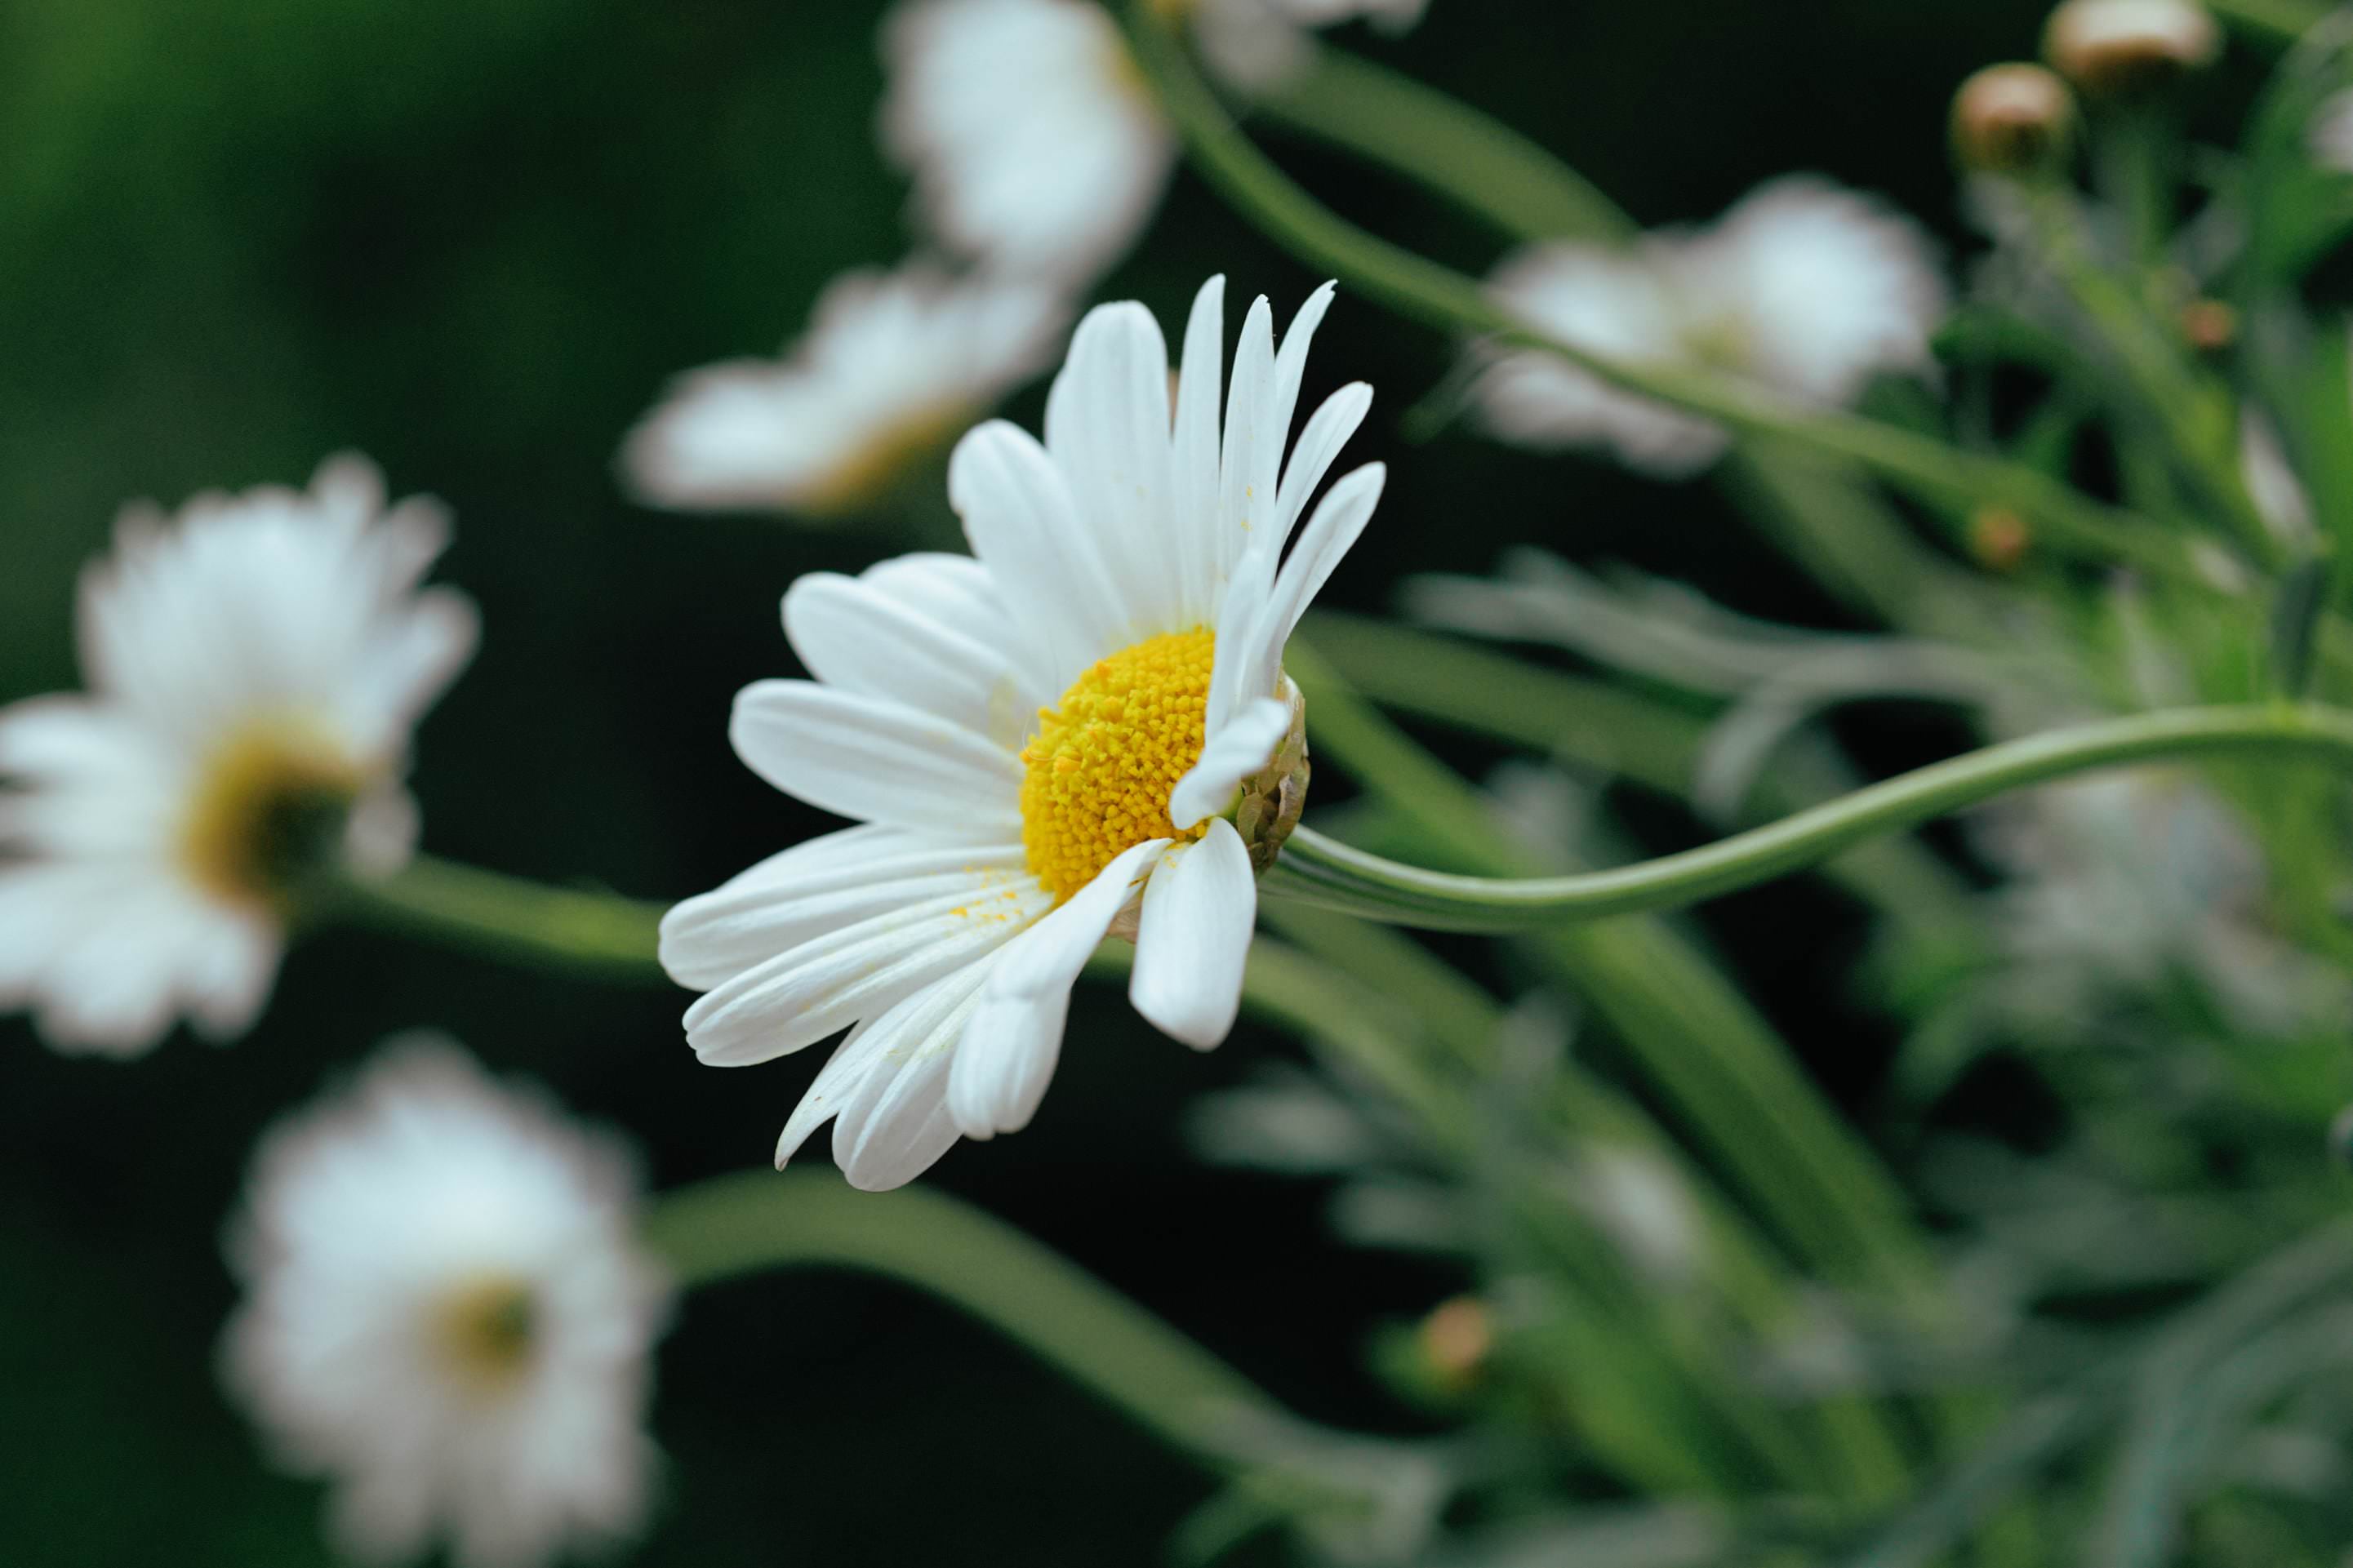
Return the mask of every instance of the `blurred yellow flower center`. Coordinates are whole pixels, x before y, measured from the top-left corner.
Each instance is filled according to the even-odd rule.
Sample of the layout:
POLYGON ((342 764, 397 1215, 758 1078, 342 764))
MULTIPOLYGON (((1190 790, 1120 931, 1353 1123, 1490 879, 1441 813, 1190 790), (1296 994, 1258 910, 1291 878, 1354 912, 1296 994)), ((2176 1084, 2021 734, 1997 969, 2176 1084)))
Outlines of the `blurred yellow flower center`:
POLYGON ((797 509, 812 516, 831 518, 867 510, 886 498, 903 474, 970 424, 970 410, 963 403, 950 403, 933 407, 918 408, 877 429, 866 441, 846 453, 841 461, 801 498, 797 509))
POLYGON ((1198 759, 1204 746, 1206 706, 1216 635, 1205 627, 1151 638, 1098 662, 1078 679, 1053 709, 1040 710, 1039 732, 1021 753, 1027 771, 1020 796, 1028 866, 1059 901, 1084 888, 1118 853, 1154 837, 1196 837, 1199 832, 1178 835, 1168 815, 1169 793, 1198 759))
POLYGON ((181 859, 188 875, 205 892, 228 902, 269 905, 280 902, 305 873, 330 860, 340 844, 352 805, 364 787, 367 773, 319 727, 299 719, 277 716, 249 723, 217 746, 203 766, 180 838, 181 859))
POLYGON ((512 1384, 529 1364, 534 1350, 540 1310, 529 1282, 502 1275, 488 1275, 463 1284, 442 1298, 435 1310, 433 1331, 437 1345, 461 1384, 478 1392, 496 1392, 512 1384))

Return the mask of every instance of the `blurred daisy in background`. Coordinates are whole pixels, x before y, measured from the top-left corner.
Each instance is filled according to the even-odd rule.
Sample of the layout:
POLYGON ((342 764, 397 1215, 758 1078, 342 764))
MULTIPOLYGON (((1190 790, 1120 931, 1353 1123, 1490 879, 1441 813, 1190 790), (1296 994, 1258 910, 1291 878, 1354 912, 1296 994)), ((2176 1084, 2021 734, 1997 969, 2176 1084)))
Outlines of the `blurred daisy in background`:
POLYGON ((651 505, 684 510, 781 509, 810 518, 833 519, 876 503, 912 466, 946 445, 1016 385, 1043 368, 1069 319, 1069 309, 1053 293, 1024 283, 955 278, 934 264, 916 262, 892 272, 859 271, 836 279, 818 300, 807 333, 783 360, 735 360, 682 375, 626 441, 622 466, 634 490, 651 505))
POLYGON ((2042 52, 2054 68, 2084 91, 2097 96, 2125 96, 2153 89, 2212 63, 2222 51, 2221 26, 2200 0, 2068 0, 2054 11, 2046 25, 2042 52))
POLYGON ((818 574, 795 584, 784 605, 787 637, 815 679, 760 681, 738 696, 730 739, 744 762, 781 791, 863 824, 796 847, 669 914, 661 957, 676 980, 708 994, 685 1015, 689 1040, 706 1063, 746 1066, 803 1048, 854 1025, 784 1131, 779 1163, 830 1117, 837 1159, 857 1186, 892 1187, 923 1172, 957 1139, 1019 1130, 1036 1111, 1058 1058, 1070 991, 1088 956, 1115 930, 1137 942, 1130 999, 1162 1031, 1199 1048, 1222 1041, 1236 1015, 1261 872, 1295 820, 1304 789, 1301 705, 1281 666, 1290 630, 1372 515, 1385 471, 1371 464, 1337 481, 1310 518, 1306 504, 1371 404, 1361 383, 1335 393, 1308 420, 1282 465, 1311 339, 1332 297, 1329 285, 1310 298, 1276 353, 1266 300, 1248 312, 1221 421, 1223 281, 1199 291, 1186 335, 1172 429, 1166 346, 1150 313, 1134 302, 1099 307, 1082 322, 1049 399, 1044 444, 1003 421, 970 432, 951 458, 950 490, 976 556, 913 555, 885 562, 855 579, 818 574))
POLYGON ((2353 89, 2335 93, 2322 103, 2309 126, 2308 145, 2311 155, 2318 165, 2339 173, 2353 174, 2353 89))
POLYGON ((1173 169, 1177 147, 1112 16, 1092 0, 907 0, 885 22, 883 40, 889 79, 881 120, 885 148, 913 176, 921 226, 955 253, 1002 272, 1082 286, 1124 254, 1148 222, 1173 169))
MULTIPOLYGON (((1708 228, 1657 231, 1631 250, 1561 241, 1530 247, 1507 258, 1490 281, 1493 296, 1532 327, 1611 362, 1641 368, 1716 369, 1818 406, 1848 405, 1881 374, 1927 374, 1934 364, 1930 341, 1948 301, 1930 238, 1916 225, 1871 199, 1814 177, 1790 176, 1759 188, 1708 228)), ((1717 460, 1730 440, 1721 426, 1620 389, 1559 356, 1534 350, 1493 353, 1472 395, 1487 427, 1501 438, 1536 448, 1601 447, 1634 468, 1662 478, 1688 477, 1717 460)))
POLYGON ((417 813, 402 785, 412 726, 470 658, 479 629, 471 604, 448 589, 417 586, 448 542, 448 521, 437 503, 411 499, 387 510, 381 474, 364 459, 346 456, 323 464, 307 493, 275 488, 197 497, 172 519, 143 504, 124 512, 113 553, 85 572, 79 616, 86 694, 28 699, 0 713, 0 1005, 31 1008, 43 1037, 59 1049, 132 1055, 153 1046, 182 1016, 207 1037, 231 1037, 250 1026, 271 988, 297 894, 315 878, 396 869, 413 847, 417 813))
POLYGON ((456 1046, 419 1037, 388 1045, 352 1084, 273 1129, 257 1152, 245 1205, 230 1227, 229 1259, 247 1293, 223 1340, 224 1377, 289 1470, 329 1479, 331 1529, 340 1548, 369 1562, 415 1558, 442 1541, 467 1568, 519 1568, 633 1535, 646 1516, 656 1453, 641 1429, 650 1393, 649 1352, 668 1313, 668 1286, 631 1238, 638 1185, 632 1159, 618 1142, 574 1123, 541 1094, 493 1083, 456 1046))

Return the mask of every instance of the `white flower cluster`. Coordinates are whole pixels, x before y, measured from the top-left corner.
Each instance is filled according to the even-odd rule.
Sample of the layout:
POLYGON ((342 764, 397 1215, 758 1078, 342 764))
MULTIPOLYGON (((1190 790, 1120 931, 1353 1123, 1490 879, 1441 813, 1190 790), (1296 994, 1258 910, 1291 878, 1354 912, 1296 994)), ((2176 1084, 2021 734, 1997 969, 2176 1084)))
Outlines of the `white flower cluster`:
MULTIPOLYGON (((924 457, 937 452, 1049 362, 1080 295, 1130 249, 1157 208, 1176 158, 1176 136, 1151 98, 1113 16, 1095 0, 901 0, 881 28, 889 82, 880 118, 882 146, 915 185, 912 221, 923 248, 892 272, 855 271, 834 282, 818 300, 805 336, 779 359, 732 361, 681 375, 624 445, 621 466, 633 490, 649 505, 676 510, 776 510, 806 521, 839 518, 869 508, 924 457)), ((1229 80, 1262 89, 1299 68, 1305 31, 1363 17, 1393 30, 1417 22, 1427 0, 1170 0, 1195 29, 1208 59, 1229 80)))

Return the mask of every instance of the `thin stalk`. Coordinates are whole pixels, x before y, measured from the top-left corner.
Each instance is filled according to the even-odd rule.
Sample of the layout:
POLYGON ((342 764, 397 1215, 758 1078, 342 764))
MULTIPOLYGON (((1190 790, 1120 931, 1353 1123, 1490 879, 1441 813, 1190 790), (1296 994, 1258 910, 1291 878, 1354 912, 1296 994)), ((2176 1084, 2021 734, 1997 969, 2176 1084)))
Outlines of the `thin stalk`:
POLYGON ((998 1219, 934 1189, 915 1186, 887 1194, 856 1193, 829 1173, 757 1173, 718 1178, 662 1197, 646 1221, 645 1238, 689 1289, 779 1267, 852 1268, 913 1285, 986 1323, 1167 1442, 1226 1472, 1237 1468, 1226 1444, 1239 1423, 1285 1415, 1280 1405, 1229 1364, 1084 1270, 998 1219))
POLYGON ((610 981, 664 986, 671 984, 658 959, 659 928, 665 906, 603 892, 552 887, 453 862, 421 856, 388 879, 351 879, 336 885, 322 901, 317 914, 535 968, 610 981))
POLYGON ((1535 331, 1489 298, 1475 280, 1364 232, 1338 217, 1289 180, 1236 129, 1150 0, 1129 0, 1137 62, 1204 174, 1234 205, 1293 253, 1400 313, 1438 330, 1559 354, 1626 389, 1719 422, 1744 435, 1775 437, 1864 467, 1930 500, 1951 505, 2005 504, 2039 522, 2049 543, 2104 562, 2132 563, 2158 577, 2214 586, 2181 542, 2148 529, 2134 515, 2106 507, 2034 470, 1861 417, 1794 408, 1771 395, 1719 376, 1620 364, 1535 331))
POLYGON ((1567 237, 1624 242, 1639 233, 1635 224, 1607 195, 1528 138, 1437 89, 1346 52, 1311 44, 1311 63, 1253 105, 1263 118, 1404 176, 1464 209, 1508 237, 1528 241, 1567 237))
MULTIPOLYGON (((1307 622, 1308 638, 1350 684, 1373 701, 1420 720, 1576 763, 1674 799, 1688 801, 1711 721, 1610 683, 1537 667, 1460 639, 1368 617, 1319 610, 1307 622)), ((1823 872, 1849 892, 1908 929, 1952 934, 1968 931, 1968 890, 1952 870, 1915 841, 1899 837, 1858 846, 1825 862, 1823 872)), ((1854 777, 1824 748, 1790 747, 1757 784, 1757 803, 1767 814, 1788 814, 1854 787, 1854 777)))
MULTIPOLYGON (((1788 1046, 1705 959, 1656 921, 1615 921, 1545 932, 1535 941, 1536 956, 1574 992, 1587 999, 1794 1253, 1841 1281, 1884 1286, 1924 1312, 1933 1291, 1903 1194, 1796 1068, 1788 1046)), ((1514 847, 1489 825, 1479 795, 1376 711, 1296 637, 1286 655, 1286 668, 1307 692, 1316 746, 1455 861, 1508 876, 1518 859, 1514 847)))
MULTIPOLYGON (((1540 1110, 1575 1144, 1599 1143, 1643 1151, 1675 1173, 1694 1203, 1704 1259, 1699 1271, 1745 1324, 1764 1339, 1788 1331, 1799 1310, 1784 1271, 1746 1221, 1641 1106, 1569 1056, 1554 1064, 1555 1089, 1540 1110)), ((1409 1007, 1422 1031, 1446 1049, 1472 1081, 1493 1081, 1507 1015, 1493 995, 1422 946, 1387 928, 1293 904, 1274 904, 1263 911, 1268 921, 1308 952, 1409 1007)), ((1910 1472, 1902 1442, 1883 1408, 1865 1399, 1839 1398, 1815 1407, 1820 1435, 1788 1453, 1787 1445, 1767 1446, 1767 1461, 1783 1468, 1797 1461, 1832 1468, 1811 1479, 1858 1502, 1883 1501, 1903 1492, 1910 1472)), ((1671 1312, 1655 1322, 1706 1396, 1729 1407, 1742 1386, 1736 1369, 1721 1364, 1722 1351, 1711 1328, 1676 1323, 1671 1312)), ((1600 1283, 1623 1285, 1623 1266, 1604 1258, 1600 1283)), ((1637 1311, 1657 1309, 1638 1297, 1632 1305, 1637 1311)))
POLYGON ((1289 842, 1266 889, 1366 916, 1437 930, 1500 931, 1678 907, 1735 891, 1812 865, 1873 836, 1905 829, 2017 789, 2101 768, 2223 754, 2311 756, 2353 769, 2353 713, 2317 705, 2274 704, 2164 710, 2072 727, 1989 747, 1873 784, 1763 827, 1628 868, 1556 878, 1506 879, 1426 871, 1363 853, 1303 827, 1289 842))

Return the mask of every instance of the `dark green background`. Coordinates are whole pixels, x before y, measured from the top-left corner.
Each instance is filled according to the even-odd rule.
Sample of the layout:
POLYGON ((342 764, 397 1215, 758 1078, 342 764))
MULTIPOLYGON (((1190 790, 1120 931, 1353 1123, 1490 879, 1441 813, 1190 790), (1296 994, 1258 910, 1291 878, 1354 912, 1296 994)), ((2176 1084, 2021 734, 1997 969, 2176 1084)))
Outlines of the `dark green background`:
MULTIPOLYGON (((660 897, 698 890, 819 824, 734 763, 723 731, 734 689, 789 668, 775 606, 792 576, 903 547, 905 534, 658 515, 625 502, 611 476, 617 439, 673 372, 781 342, 831 274, 902 253, 903 186, 874 151, 876 5, 803 0, 5 0, 0 43, 0 700, 69 686, 71 581, 125 499, 304 479, 322 454, 351 447, 455 507, 459 535, 442 574, 480 599, 487 628, 480 659, 421 731, 417 782, 430 849, 507 870, 660 897)), ((389 1031, 433 1024, 638 1137, 659 1185, 762 1163, 816 1057, 734 1076, 696 1067, 679 1037, 682 996, 556 982, 353 933, 303 943, 261 1027, 226 1051, 177 1038, 132 1066, 56 1058, 15 1021, 0 1025, 0 1563, 318 1562, 313 1488, 271 1477, 211 1376, 213 1338, 231 1300, 216 1242, 255 1134, 389 1031)), ((893 1289, 839 1277, 773 1277, 693 1299, 664 1354, 656 1429, 674 1462, 642 1562, 899 1565, 944 1548, 967 1563, 1145 1563, 1206 1485, 1188 1467, 979 1331, 893 1289)), ((1530 131, 1651 222, 1710 215, 1762 177, 1806 167, 1882 191, 1950 232, 1944 105, 1968 68, 2031 47, 2037 0, 1434 1, 1424 30, 1378 52, 1530 131)), ((1249 1028, 1206 1061, 1153 1037, 1110 994, 1085 994, 1041 1121, 1022 1138, 957 1151, 935 1179, 1015 1219, 1162 1310, 1312 1416, 1409 1429, 1359 1368, 1370 1328, 1425 1310, 1452 1281, 1330 1242, 1314 1189, 1200 1170, 1177 1136, 1187 1097, 1297 1047, 1249 1028)), ((1344 296, 1318 345, 1310 395, 1365 376, 1382 399, 1354 455, 1392 463, 1389 500, 1330 597, 1377 609, 1407 570, 1482 570, 1510 541, 1641 562, 1748 609, 1820 619, 1827 612, 1749 541, 1707 488, 1659 489, 1580 461, 1543 462, 1456 436, 1409 449, 1393 422, 1448 370, 1450 345, 1344 296)), ((1712 917, 1779 1021, 1852 1091, 1883 1043, 1839 994, 1856 934, 1840 907, 1801 886, 1736 900, 1712 917)), ((1170 322, 1210 270, 1288 310, 1314 282, 1182 176, 1149 237, 1099 297, 1140 297, 1170 322)), ((1493 247, 1439 206, 1296 146, 1274 143, 1290 165, 1397 238, 1480 268, 1493 247)))

